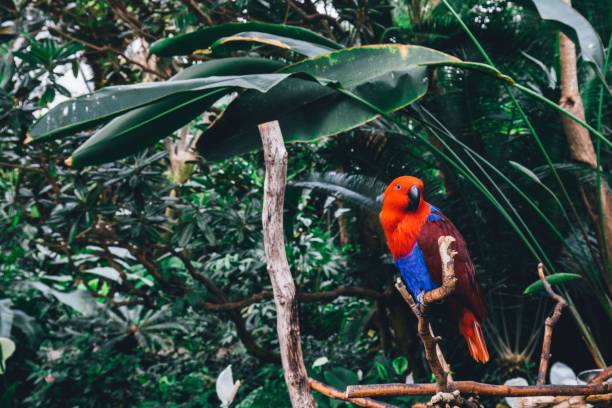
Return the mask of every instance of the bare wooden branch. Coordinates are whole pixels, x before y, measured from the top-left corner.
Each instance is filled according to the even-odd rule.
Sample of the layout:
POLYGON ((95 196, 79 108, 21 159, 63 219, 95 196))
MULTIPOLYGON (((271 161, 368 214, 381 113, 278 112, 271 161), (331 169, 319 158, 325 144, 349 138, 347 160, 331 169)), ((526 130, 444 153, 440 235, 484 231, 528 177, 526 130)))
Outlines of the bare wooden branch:
POLYGON ((209 26, 215 25, 214 24, 210 16, 201 9, 198 5, 195 0, 181 0, 193 14, 197 17, 200 22, 209 26))
POLYGON ((417 305, 412 296, 407 290, 400 278, 395 286, 412 310, 418 320, 418 334, 424 346, 426 359, 436 379, 436 384, 440 392, 447 392, 453 389, 452 384, 452 379, 449 367, 438 344, 440 339, 436 337, 433 333, 427 313, 427 306, 432 303, 440 301, 447 297, 454 291, 456 283, 456 279, 454 271, 454 257, 457 253, 450 249, 450 245, 456 240, 450 236, 444 236, 439 238, 438 242, 443 271, 442 285, 439 287, 423 294, 421 308, 417 305))
MULTIPOLYGON (((381 299, 384 294, 370 289, 359 287, 345 287, 327 291, 307 293, 297 293, 297 299, 301 302, 306 302, 329 301, 337 298, 341 296, 350 296, 374 299, 381 299)), ((239 310, 266 299, 273 298, 273 291, 262 291, 252 295, 248 298, 236 301, 230 301, 222 303, 205 303, 206 310, 218 311, 239 310)))
POLYGON ((546 291, 549 295, 556 303, 552 313, 545 321, 545 326, 543 342, 538 375, 536 385, 545 384, 549 365, 549 361, 551 356, 550 352, 553 332, 555 324, 556 324, 561 316, 562 311, 566 304, 564 299, 553 291, 551 286, 548 282, 544 273, 544 267, 542 263, 539 263, 538 268, 538 275, 543 284, 546 291))
POLYGON ((287 153, 278 121, 258 125, 262 141, 266 171, 264 183, 264 195, 262 216, 264 247, 268 271, 273 290, 277 316, 277 331, 285 380, 293 408, 315 408, 315 402, 311 394, 302 353, 295 284, 289 268, 285 250, 283 220, 284 197, 286 184, 287 153))
POLYGON ((111 52, 122 57, 124 59, 129 63, 138 66, 142 71, 156 76, 162 79, 168 79, 169 76, 162 72, 160 72, 132 58, 128 57, 126 53, 122 51, 109 46, 102 46, 94 44, 64 32, 57 27, 51 26, 48 30, 52 33, 60 36, 68 40, 82 44, 86 47, 98 52, 111 52))
POLYGON ((398 408, 394 405, 393 405, 376 401, 369 398, 346 398, 345 393, 335 388, 310 378, 309 381, 310 387, 314 390, 328 397, 345 401, 349 402, 354 405, 362 407, 373 408, 398 408))
MULTIPOLYGON (((560 396, 567 395, 571 396, 582 395, 600 395, 612 392, 612 384, 608 383, 604 384, 580 385, 550 385, 518 386, 498 385, 483 383, 472 381, 454 381, 453 388, 463 394, 484 395, 490 396, 507 397, 546 396, 560 396)), ((347 387, 346 394, 347 398, 366 397, 380 397, 410 395, 414 396, 421 395, 435 395, 438 391, 437 385, 428 383, 422 384, 406 384, 399 383, 395 384, 357 385, 347 387)))

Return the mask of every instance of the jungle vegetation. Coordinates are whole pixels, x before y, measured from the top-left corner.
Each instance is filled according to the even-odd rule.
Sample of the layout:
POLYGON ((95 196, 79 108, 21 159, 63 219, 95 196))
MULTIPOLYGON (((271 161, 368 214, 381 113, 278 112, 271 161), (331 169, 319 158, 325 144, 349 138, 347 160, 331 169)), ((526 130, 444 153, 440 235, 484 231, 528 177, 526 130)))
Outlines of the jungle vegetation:
MULTIPOLYGON (((264 170, 256 124, 278 118, 288 139, 288 181, 284 214, 286 251, 298 291, 302 347, 309 376, 343 390, 346 385, 431 380, 412 314, 392 285, 397 272, 386 250, 377 215, 384 185, 397 176, 410 173, 424 180, 427 200, 448 214, 465 236, 486 294, 489 316, 485 330, 493 357, 487 365, 474 365, 457 333, 438 315, 435 326, 456 377, 498 383, 519 376, 535 382, 543 323, 551 303, 537 284, 536 264, 542 262, 569 306, 556 328, 551 361, 567 363, 575 372, 609 365, 612 358, 612 244, 609 64, 612 2, 576 0, 563 19, 545 18, 536 1, 478 0, 286 0, 75 0, 0 1, 0 336, 15 344, 14 354, 1 358, 0 407, 209 407, 221 405, 215 387, 219 374, 231 364, 234 379, 241 381, 232 407, 290 406, 279 358, 274 305, 263 252, 261 221, 264 170), (575 122, 560 110, 564 98, 560 29, 577 44, 577 84, 587 126, 591 151, 578 150, 568 135, 575 122)), ((315 394, 319 406, 336 408, 347 404, 315 394)), ((395 397, 388 402, 407 407, 419 398, 395 397)))

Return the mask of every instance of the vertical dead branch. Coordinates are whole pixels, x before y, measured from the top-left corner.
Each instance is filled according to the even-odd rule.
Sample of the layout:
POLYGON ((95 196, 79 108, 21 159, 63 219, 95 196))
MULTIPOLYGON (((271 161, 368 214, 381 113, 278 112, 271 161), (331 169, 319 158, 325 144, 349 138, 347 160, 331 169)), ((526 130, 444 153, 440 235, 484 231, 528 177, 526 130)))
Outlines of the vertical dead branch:
MULTIPOLYGON (((559 105, 584 121, 585 115, 583 101, 580 94, 577 73, 576 48, 571 39, 564 34, 560 33, 559 44, 561 93, 559 105)), ((585 185, 581 187, 582 197, 591 219, 598 234, 598 238, 604 261, 608 257, 612 256, 612 195, 606 181, 602 180, 601 189, 597 191, 585 185), (598 194, 601 198, 601 215, 597 207, 598 194), (599 228, 600 224, 600 215, 603 229, 599 228)), ((569 147, 571 159, 585 164, 593 169, 597 169, 597 159, 594 146, 587 129, 562 114, 561 121, 569 147)), ((603 277, 609 288, 612 288, 612 283, 608 280, 608 273, 603 273, 603 277)), ((603 363, 596 357, 596 361, 603 369, 603 363)), ((564 0, 566 4, 571 5, 571 0, 564 0)))
POLYGON ((545 384, 546 376, 548 370, 550 357, 551 357, 550 351, 553 332, 555 324, 557 323, 566 304, 564 299, 553 291, 551 286, 548 282, 544 273, 544 268, 542 263, 539 263, 538 268, 538 275, 543 284, 546 291, 549 295, 556 303, 552 313, 545 321, 545 326, 543 342, 538 375, 537 382, 538 385, 545 384))
POLYGON ((262 216, 264 245, 267 267, 273 290, 277 317, 277 331, 285 380, 293 407, 315 407, 315 402, 311 393, 302 353, 295 285, 289 267, 285 251, 283 221, 283 212, 287 165, 287 154, 278 120, 258 125, 262 141, 266 171, 264 185, 264 196, 262 216))

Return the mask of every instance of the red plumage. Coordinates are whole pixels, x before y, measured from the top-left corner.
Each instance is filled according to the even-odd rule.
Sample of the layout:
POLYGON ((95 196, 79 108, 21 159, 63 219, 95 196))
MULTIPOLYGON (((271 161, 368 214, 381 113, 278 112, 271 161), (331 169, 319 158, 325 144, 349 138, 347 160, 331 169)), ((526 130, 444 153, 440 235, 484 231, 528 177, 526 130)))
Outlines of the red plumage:
POLYGON ((383 206, 380 216, 389 248, 395 260, 403 257, 410 253, 417 242, 431 278, 436 285, 441 285, 442 277, 442 268, 438 244, 438 237, 449 235, 455 238, 454 249, 458 252, 454 259, 454 268, 457 281, 454 293, 446 299, 452 314, 451 318, 458 323, 459 329, 466 340, 471 356, 478 362, 487 363, 489 356, 481 325, 486 316, 486 310, 483 292, 476 279, 475 269, 464 238, 451 221, 439 211, 432 213, 432 206, 422 198, 423 184, 421 180, 407 175, 394 180, 385 191, 383 206), (411 204, 411 198, 419 201, 411 204), (418 189, 418 199, 415 191, 414 186, 418 189))

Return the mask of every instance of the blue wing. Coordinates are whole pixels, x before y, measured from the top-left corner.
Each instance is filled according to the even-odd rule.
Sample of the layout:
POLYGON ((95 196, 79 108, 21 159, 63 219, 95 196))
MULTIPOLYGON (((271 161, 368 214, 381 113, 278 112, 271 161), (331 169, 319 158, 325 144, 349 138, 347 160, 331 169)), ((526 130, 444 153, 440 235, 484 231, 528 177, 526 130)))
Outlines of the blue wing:
POLYGON ((429 291, 439 286, 434 283, 428 269, 421 249, 417 243, 415 243, 414 247, 409 254, 395 261, 396 265, 400 271, 400 274, 403 281, 408 288, 414 299, 418 301, 419 296, 422 292, 429 291))

